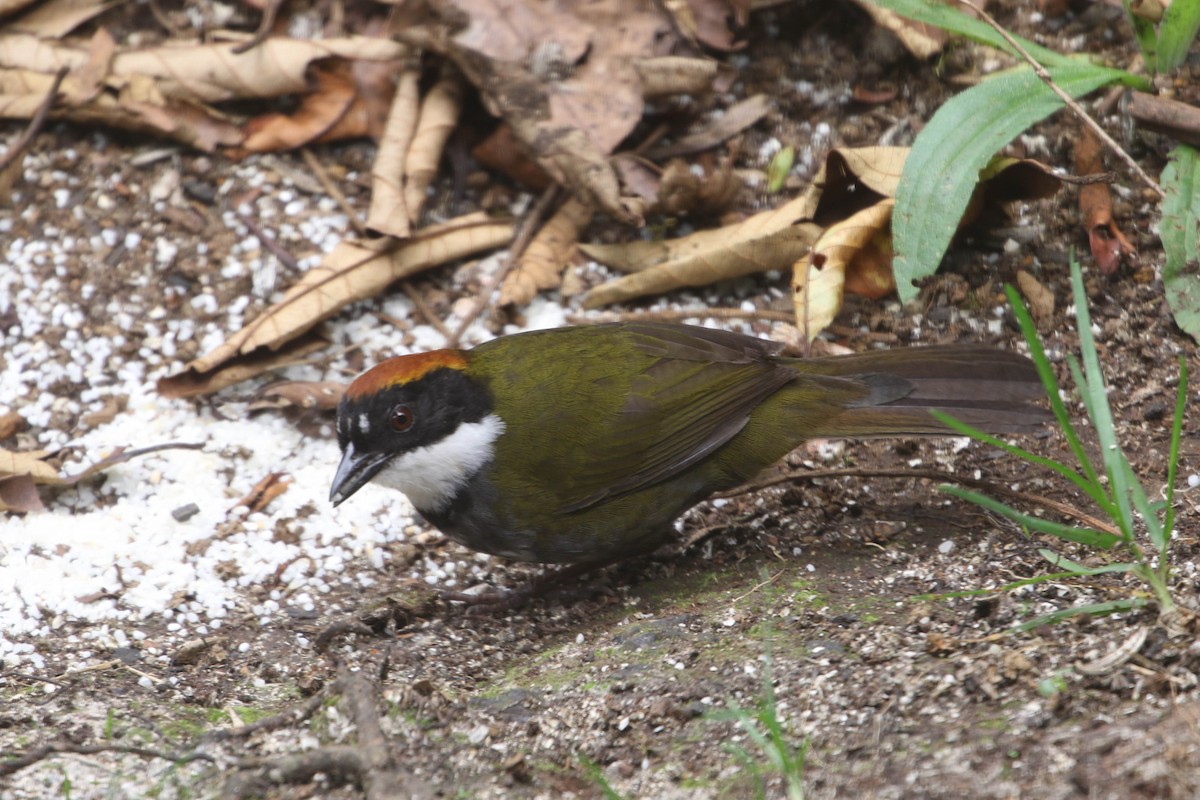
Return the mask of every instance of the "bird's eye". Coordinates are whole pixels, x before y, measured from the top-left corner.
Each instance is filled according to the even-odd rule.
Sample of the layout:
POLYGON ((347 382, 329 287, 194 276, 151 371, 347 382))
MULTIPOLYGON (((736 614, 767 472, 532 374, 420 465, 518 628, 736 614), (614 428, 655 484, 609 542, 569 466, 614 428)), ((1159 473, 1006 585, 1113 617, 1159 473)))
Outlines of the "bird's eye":
POLYGON ((408 430, 412 425, 414 421, 414 416, 410 408, 404 405, 401 405, 394 408, 391 413, 390 420, 391 427, 395 432, 402 433, 408 430))

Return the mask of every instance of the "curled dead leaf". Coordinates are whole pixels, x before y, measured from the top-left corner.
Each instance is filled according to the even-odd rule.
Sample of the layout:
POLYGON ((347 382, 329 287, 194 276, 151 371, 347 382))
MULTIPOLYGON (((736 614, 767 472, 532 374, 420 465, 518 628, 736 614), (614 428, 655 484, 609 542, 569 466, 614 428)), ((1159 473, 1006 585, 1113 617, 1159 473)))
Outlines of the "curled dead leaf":
POLYGON ((166 397, 184 397, 211 392, 258 374, 269 366, 279 364, 278 354, 287 346, 291 348, 290 359, 295 357, 300 346, 311 352, 314 337, 307 334, 316 326, 346 305, 376 295, 393 282, 444 263, 509 243, 512 235, 511 223, 493 221, 482 213, 474 213, 437 226, 429 226, 407 240, 382 239, 369 242, 343 242, 288 290, 283 299, 212 351, 190 362, 182 371, 159 380, 158 391, 166 397))
POLYGON ((382 139, 372 169, 372 197, 366 225, 372 231, 401 238, 408 236, 410 229, 410 213, 405 204, 404 181, 405 161, 416 129, 419 105, 419 70, 414 66, 401 71, 382 139))
POLYGON ((814 245, 810 257, 797 262, 793 271, 793 299, 797 326, 811 342, 825 328, 832 323, 843 302, 844 292, 848 290, 874 298, 882 297, 894 291, 895 283, 891 265, 890 224, 894 201, 886 199, 835 224, 823 233, 814 245))

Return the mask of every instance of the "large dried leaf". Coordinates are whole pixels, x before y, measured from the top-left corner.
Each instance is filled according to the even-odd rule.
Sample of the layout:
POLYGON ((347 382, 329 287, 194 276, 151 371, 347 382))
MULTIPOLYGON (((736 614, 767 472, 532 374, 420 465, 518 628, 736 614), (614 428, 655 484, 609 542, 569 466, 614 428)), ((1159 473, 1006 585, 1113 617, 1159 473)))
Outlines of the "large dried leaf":
MULTIPOLYGON (((1081 186, 1079 194, 1079 208, 1087 233, 1091 252, 1102 274, 1111 275, 1119 269, 1122 258, 1136 256, 1136 248, 1124 235, 1112 217, 1113 204, 1109 185, 1104 183, 1094 183, 1081 186)), ((1085 126, 1076 142, 1074 156, 1076 174, 1087 175, 1103 172, 1102 145, 1093 131, 1085 126)))
POLYGON ((885 199, 833 225, 822 234, 809 257, 796 263, 793 272, 793 294, 796 325, 810 342, 831 323, 842 306, 845 290, 877 299, 894 291, 895 284, 891 269, 890 223, 894 200, 885 199))
MULTIPOLYGON (((345 305, 374 296, 395 281, 449 261, 506 244, 512 236, 512 224, 490 220, 480 212, 437 226, 428 227, 406 241, 386 240, 370 243, 343 242, 287 292, 283 299, 212 351, 190 362, 181 372, 163 379, 158 384, 159 392, 170 397, 186 396, 215 390, 209 378, 230 363, 249 368, 257 366, 260 358, 274 352, 336 313, 345 305)), ((238 380, 250 376, 239 372, 238 380)))
POLYGON ((706 285, 718 281, 775 269, 787 269, 809 249, 819 233, 819 228, 811 222, 812 204, 808 197, 801 197, 777 209, 755 215, 739 223, 714 230, 703 231, 678 239, 660 243, 638 242, 629 245, 602 247, 581 244, 580 249, 592 258, 611 265, 618 261, 620 268, 637 271, 591 290, 584 298, 584 307, 591 308, 685 287, 706 285))
MULTIPOLYGON (((114 86, 135 76, 152 79, 163 96, 194 102, 218 102, 236 99, 270 97, 302 93, 308 90, 307 70, 315 60, 336 57, 347 60, 388 61, 404 58, 409 52, 407 46, 385 39, 355 36, 313 41, 283 38, 270 38, 244 53, 235 53, 236 44, 175 43, 153 48, 120 50, 113 59, 109 81, 114 86)), ((0 36, 0 67, 27 70, 53 75, 61 68, 78 69, 88 61, 88 47, 77 42, 50 43, 27 34, 0 36)))
MULTIPOLYGON (((70 74, 63 81, 58 102, 49 114, 52 118, 102 125, 167 137, 211 153, 219 146, 235 146, 242 142, 242 133, 239 127, 197 105, 164 97, 151 79, 137 76, 124 80, 121 86, 98 94, 89 78, 82 80, 70 74)), ((29 119, 35 114, 54 82, 54 75, 24 70, 0 70, 0 118, 29 119)))
POLYGON ((631 0, 614 0, 603 4, 583 2, 553 4, 539 0, 440 0, 431 4, 447 26, 435 42, 479 89, 488 109, 508 123, 527 151, 560 183, 582 200, 630 224, 640 223, 640 204, 626 202, 607 158, 642 118, 643 90, 634 59, 653 57, 671 36, 668 20, 631 0))
POLYGON ((809 188, 802 195, 775 210, 764 212, 731 226, 698 232, 679 239, 660 242, 636 242, 619 245, 579 245, 584 254, 613 268, 637 274, 618 279, 593 289, 584 300, 585 306, 594 307, 658 293, 774 269, 791 269, 822 231, 816 223, 829 224, 851 215, 893 193, 907 149, 901 148, 873 147, 832 150, 809 188))
POLYGON ((457 125, 464 101, 465 83, 456 71, 441 78, 432 88, 423 101, 415 133, 405 158, 404 175, 404 204, 412 224, 416 224, 426 197, 426 191, 435 178, 446 142, 457 125))
POLYGON ((402 238, 408 236, 410 229, 410 214, 406 207, 403 185, 405 160, 416 129, 419 104, 419 69, 407 68, 400 75, 385 129, 372 169, 372 194, 367 226, 373 231, 402 238))
POLYGON ((533 238, 515 268, 506 278, 501 288, 499 300, 500 305, 523 305, 529 302, 539 290, 557 288, 561 283, 562 274, 577 243, 579 234, 589 223, 593 215, 593 210, 575 198, 570 198, 533 238))
POLYGON ((317 142, 364 136, 367 131, 362 117, 350 113, 358 98, 352 73, 348 64, 339 63, 315 70, 313 90, 304 95, 298 108, 290 114, 269 113, 246 122, 244 148, 247 152, 263 152, 289 150, 317 142))
MULTIPOLYGON (((7 25, 8 30, 31 34, 43 38, 61 38, 88 20, 119 4, 120 0, 46 0, 28 13, 7 25)), ((4 9, 5 3, 0 3, 0 15, 10 13, 4 9)))

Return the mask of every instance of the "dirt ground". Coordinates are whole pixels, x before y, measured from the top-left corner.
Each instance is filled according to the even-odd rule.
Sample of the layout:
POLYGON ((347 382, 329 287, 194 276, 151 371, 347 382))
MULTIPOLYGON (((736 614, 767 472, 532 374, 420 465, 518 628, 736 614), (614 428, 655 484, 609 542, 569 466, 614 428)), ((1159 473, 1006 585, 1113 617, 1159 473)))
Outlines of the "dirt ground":
MULTIPOLYGON (((427 529, 385 539, 300 603, 276 575, 226 582, 235 596, 218 629, 196 595, 164 598, 161 613, 125 619, 129 639, 89 636, 105 623, 70 610, 46 611, 39 625, 7 633, 0 689, 0 797, 346 797, 568 797, 787 797, 783 777, 727 709, 760 709, 769 685, 788 746, 806 748, 803 785, 808 798, 1183 798, 1200 796, 1200 645, 1169 635, 1152 610, 1013 633, 1013 624, 1056 609, 1130 596, 1143 588, 1111 577, 957 596, 1047 572, 1040 539, 938 492, 932 480, 858 477, 804 479, 808 468, 944 469, 1085 506, 1063 483, 992 450, 951 440, 847 443, 792 455, 797 481, 703 505, 685 516, 681 546, 612 568, 571 589, 502 615, 476 615, 437 599, 412 574, 433 564, 468 565, 499 585, 518 585, 541 569, 475 557, 427 529), (1145 641, 1108 671, 1094 664, 1146 629, 1145 641), (54 742, 76 752, 38 752, 54 742)), ((9 306, 1 365, 13 363, 16 343, 38 341, 46 370, 75 361, 87 341, 111 343, 102 374, 133 370, 148 383, 207 348, 199 332, 228 327, 265 307, 261 273, 219 269, 249 245, 229 213, 245 202, 279 212, 256 221, 300 257, 316 253, 303 215, 326 215, 297 155, 230 160, 173 149, 137 136, 52 124, 38 136, 0 245, 11 259, 15 242, 77 241, 66 257, 31 263, 43 282, 56 281, 65 309, 32 332, 9 306), (155 309, 195 324, 196 336, 171 338, 145 328, 155 309), (188 203, 166 213, 162 199, 179 187, 188 203)), ((904 143, 953 89, 890 43, 850 4, 794 3, 753 15, 735 95, 768 91, 778 105, 741 143, 738 166, 765 169, 764 144, 773 138, 819 155, 831 146, 904 143), (867 107, 846 99, 852 84, 897 85, 895 100, 867 107)), ((1055 313, 1038 324, 1063 380, 1078 343, 1066 269, 1070 249, 1089 259, 1071 188, 1054 199, 1020 208, 1017 222, 960 242, 914 307, 853 299, 838 320, 838 341, 852 348, 964 341, 1023 347, 998 288, 1024 267, 1055 294, 1055 313)), ((1138 248, 1137 261, 1110 278, 1088 271, 1086 284, 1120 436, 1147 487, 1164 480, 1178 353, 1199 373, 1194 343, 1173 325, 1163 297, 1157 205, 1122 176, 1116 217, 1138 248)), ((331 477, 337 461, 329 419, 246 413, 242 386, 212 400, 155 402, 199 419, 238 414, 269 438, 288 425, 323 447, 316 462, 254 463, 256 444, 223 449, 213 469, 225 492, 191 498, 202 507, 231 505, 245 476, 310 467, 331 477)), ((8 371, 0 404, 46 412, 0 447, 52 449, 144 411, 135 401, 90 421, 98 379, 65 373, 38 398, 8 371)), ((1098 52, 1126 65, 1132 53, 1116 10, 1098 4, 1057 23, 1034 20, 1024 3, 1000 3, 1000 21, 1059 49, 1098 52)), ((1197 418, 1185 419, 1173 585, 1181 602, 1196 604, 1200 515, 1185 479, 1200 470, 1197 418)), ((390 308, 383 299, 354 306, 330 324, 332 346, 297 372, 345 381, 358 318, 390 308)), ((486 261, 413 281, 435 312, 450 315, 458 298, 475 296, 486 261)), ((93 505, 115 504, 125 486, 115 477, 101 487, 43 492, 54 525, 74 526, 93 505)), ((764 276, 668 300, 768 307, 788 277, 764 276)), ((1069 165, 1077 126, 1060 115, 1019 140, 1018 148, 1052 165, 1069 165)), ((372 144, 326 147, 317 157, 342 167, 348 201, 365 209, 372 144)), ((285 520, 315 529, 330 512, 320 488, 285 520)), ((941 64, 943 74, 971 74, 985 56, 958 44, 941 64)), ((1151 175, 1162 169, 1163 142, 1138 137, 1129 147, 1151 175)), ((1066 454, 1061 435, 1049 430, 1023 444, 1055 458, 1066 454)), ((13 546, 30 521, 10 518, 0 530, 0 559, 13 546)), ((275 516, 260 526, 264 549, 293 532, 275 516)), ((620 227, 600 223, 596 236, 619 237, 620 227)), ((119 574, 105 598, 121 604, 119 574)), ((13 139, 21 126, 5 122, 0 138, 13 139)), ((276 291, 294 278, 278 267, 276 291)), ((1091 553, 1059 547, 1090 564, 1091 553)), ((747 194, 746 209, 769 200, 747 194)))

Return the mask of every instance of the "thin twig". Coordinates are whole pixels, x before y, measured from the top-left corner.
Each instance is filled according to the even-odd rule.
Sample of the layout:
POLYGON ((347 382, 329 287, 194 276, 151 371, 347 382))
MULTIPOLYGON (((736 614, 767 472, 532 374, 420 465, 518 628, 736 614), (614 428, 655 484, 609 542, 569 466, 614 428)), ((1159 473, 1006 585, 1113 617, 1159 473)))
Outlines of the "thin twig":
POLYGON ((51 87, 35 112, 25 129, 0 160, 0 174, 27 149, 36 135, 43 126, 56 99, 62 82, 69 71, 67 67, 61 67, 55 75, 51 87))
POLYGON ((1107 134, 1099 124, 1072 98, 1055 83, 1047 70, 1026 50, 988 13, 968 0, 957 0, 960 4, 966 6, 976 13, 1002 36, 1032 67, 1035 73, 1097 136, 1129 169, 1161 198, 1165 198, 1165 193, 1159 184, 1151 178, 1119 144, 1107 134))
POLYGON ((545 190, 534 207, 525 217, 514 237, 505 262, 495 278, 495 286, 480 293, 475 302, 451 337, 447 341, 447 348, 456 348, 470 325, 477 319, 489 302, 493 289, 498 289, 503 283, 507 275, 516 265, 542 221, 548 216, 549 209, 554 206, 561 192, 560 187, 553 185, 545 190))
POLYGON ((439 316, 428 306, 420 292, 419 293, 409 280, 401 281, 401 288, 427 323, 439 331, 448 342, 454 335, 439 316))
POLYGON ((366 228, 358 213, 350 204, 344 194, 330 176, 324 166, 310 149, 306 147, 301 149, 301 155, 316 179, 348 218, 352 227, 361 236, 366 235, 366 228))
POLYGON ((962 485, 1053 510, 1093 528, 1120 537, 1122 533, 1109 523, 1065 503, 1040 495, 1016 491, 1002 485, 938 470, 916 469, 903 470, 847 469, 829 469, 793 473, 742 486, 732 491, 716 494, 715 498, 727 498, 756 491, 785 483, 822 478, 855 477, 876 477, 938 480, 962 485))
POLYGON ((297 261, 286 249, 281 246, 277 240, 270 236, 247 215, 238 213, 237 217, 270 253, 274 255, 288 271, 295 275, 300 274, 302 271, 297 261))
POLYGON ((283 0, 269 0, 263 10, 263 14, 258 28, 252 38, 233 47, 231 51, 234 55, 240 55, 264 42, 274 29, 276 19, 283 0))

